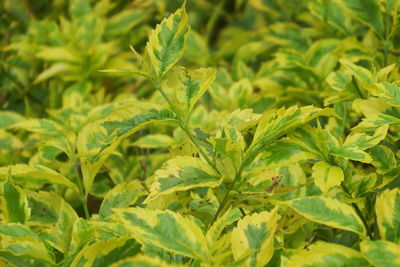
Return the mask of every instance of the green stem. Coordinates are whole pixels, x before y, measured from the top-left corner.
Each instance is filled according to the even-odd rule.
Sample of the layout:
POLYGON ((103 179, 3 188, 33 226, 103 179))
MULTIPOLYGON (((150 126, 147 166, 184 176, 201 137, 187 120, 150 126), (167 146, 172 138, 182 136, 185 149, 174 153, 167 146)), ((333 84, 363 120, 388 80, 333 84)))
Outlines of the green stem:
POLYGON ((189 129, 188 125, 187 124, 181 117, 178 111, 164 91, 161 86, 159 81, 154 81, 155 80, 152 81, 156 88, 162 95, 169 105, 171 109, 175 114, 177 116, 178 124, 180 127, 186 134, 190 140, 197 150, 212 168, 219 174, 220 174, 219 170, 209 157, 202 147, 199 144, 189 129))
POLYGON ((82 176, 80 173, 79 167, 79 163, 77 161, 75 152, 76 148, 75 145, 72 150, 72 159, 71 159, 73 166, 79 191, 79 193, 81 200, 85 216, 86 220, 87 219, 90 217, 88 208, 87 203, 87 198, 85 193, 84 186, 82 180, 82 176))
MULTIPOLYGON (((352 203, 352 205, 358 215, 362 221, 366 229, 368 237, 372 240, 374 240, 373 236, 370 230, 367 222, 366 219, 358 205, 356 203, 352 203)), ((341 186, 344 192, 348 194, 351 198, 352 196, 349 190, 343 182, 341 185, 341 186)))
POLYGON ((224 208, 227 203, 228 203, 229 197, 230 192, 232 191, 237 181, 240 180, 242 171, 244 167, 244 164, 242 164, 239 169, 235 176, 233 181, 228 188, 219 207, 217 211, 208 225, 208 227, 212 225, 216 220, 221 212, 224 208))

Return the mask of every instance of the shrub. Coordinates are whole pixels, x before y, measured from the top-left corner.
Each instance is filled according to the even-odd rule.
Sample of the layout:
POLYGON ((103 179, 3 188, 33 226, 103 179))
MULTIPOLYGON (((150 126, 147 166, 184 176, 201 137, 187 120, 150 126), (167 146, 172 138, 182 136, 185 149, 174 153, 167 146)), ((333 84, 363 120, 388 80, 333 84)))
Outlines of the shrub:
POLYGON ((400 117, 399 77, 397 64, 399 2, 370 0, 248 1, 190 2, 193 30, 189 25, 185 3, 150 31, 154 16, 173 6, 173 2, 139 1, 130 4, 73 0, 66 11, 56 4, 43 14, 35 9, 41 2, 12 5, 10 0, 4 2, 3 22, 14 22, 8 32, 13 37, 3 38, 5 60, 1 63, 2 105, 5 110, 0 112, 0 178, 2 182, 0 240, 0 257, 7 264, 18 266, 197 266, 398 266, 400 259, 400 213, 399 168, 397 164, 400 117), (31 22, 29 10, 41 18, 31 22), (133 44, 128 55, 127 43, 133 44))

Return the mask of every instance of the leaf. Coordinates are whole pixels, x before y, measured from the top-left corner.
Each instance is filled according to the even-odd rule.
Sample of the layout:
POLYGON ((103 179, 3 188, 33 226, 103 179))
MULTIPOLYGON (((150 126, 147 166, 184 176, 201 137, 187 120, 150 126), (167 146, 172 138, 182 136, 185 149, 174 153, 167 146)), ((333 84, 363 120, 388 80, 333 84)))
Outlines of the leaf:
POLYGON ((12 262, 16 260, 25 260, 25 259, 38 261, 43 263, 54 264, 54 261, 52 256, 47 250, 45 245, 39 236, 32 231, 27 227, 23 225, 19 224, 2 224, 0 227, 1 247, 0 252, 0 256, 11 261, 12 262))
POLYGON ((164 83, 164 87, 175 93, 176 99, 178 101, 178 105, 176 105, 187 119, 192 110, 195 105, 201 97, 206 91, 215 79, 216 74, 216 70, 212 68, 202 68, 191 70, 187 70, 182 67, 180 68, 174 68, 169 74, 164 83))
POLYGON ((260 161, 261 159, 264 165, 269 168, 285 166, 305 160, 309 159, 313 157, 310 153, 306 152, 301 149, 295 144, 289 141, 285 140, 279 140, 273 144, 266 149, 261 155, 260 161))
POLYGON ((104 198, 100 207, 99 214, 100 219, 103 219, 112 214, 112 208, 125 208, 134 203, 138 199, 144 189, 138 180, 135 180, 128 183, 125 182, 117 185, 108 192, 104 198))
POLYGON ((38 191, 40 192, 28 192, 28 198, 29 206, 31 209, 31 215, 29 221, 30 224, 34 224, 41 229, 41 236, 45 239, 47 243, 63 253, 68 253, 68 248, 72 250, 73 246, 71 243, 71 233, 74 225, 78 220, 79 218, 74 209, 60 196, 53 192, 38 191))
POLYGON ((157 134, 150 134, 138 139, 135 143, 134 141, 133 145, 141 148, 154 148, 167 147, 171 146, 175 143, 174 139, 167 135, 157 134))
POLYGON ((385 82, 377 84, 373 87, 368 89, 368 91, 373 95, 381 99, 385 102, 397 107, 399 107, 400 105, 400 88, 396 85, 391 83, 385 82))
POLYGON ((244 266, 253 266, 262 267, 269 262, 273 254, 274 249, 273 246, 275 232, 278 226, 277 222, 280 217, 278 214, 278 209, 276 208, 270 212, 265 211, 246 216, 237 222, 237 227, 233 229, 231 239, 232 245, 232 249, 235 260, 237 260, 243 256, 249 250, 254 251, 245 262, 244 266))
POLYGON ((363 151, 374 146, 375 146, 381 142, 386 136, 388 129, 388 125, 386 124, 376 129, 376 130, 373 136, 368 135, 363 133, 355 133, 347 136, 345 141, 342 146, 338 146, 331 151, 331 154, 340 157, 348 159, 355 160, 367 163, 370 163, 372 160, 371 156, 367 152, 363 151))
POLYGON ((187 22, 188 18, 186 12, 184 2, 183 6, 174 13, 157 25, 155 29, 151 33, 145 49, 150 62, 150 69, 156 79, 161 80, 166 72, 182 57, 184 50, 189 29, 187 22))
POLYGON ((25 120, 25 118, 19 114, 15 112, 9 111, 0 111, 0 128, 5 128, 11 125, 21 121, 25 120))
POLYGON ((128 236, 127 237, 113 238, 106 240, 102 241, 98 241, 83 248, 78 254, 72 262, 71 266, 76 267, 107 267, 114 263, 127 258, 133 256, 139 252, 141 246, 133 239, 128 236))
POLYGON ((328 75, 326 79, 326 81, 332 88, 333 89, 337 91, 341 91, 345 90, 348 85, 351 81, 351 76, 349 73, 345 72, 341 72, 337 71, 339 72, 333 72, 328 75))
POLYGON ((240 219, 242 215, 239 209, 235 208, 236 209, 230 209, 227 211, 212 224, 209 228, 206 234, 207 241, 209 245, 211 245, 218 240, 221 234, 225 228, 236 221, 240 219))
POLYGON ((363 258, 362 254, 357 251, 347 247, 337 244, 318 241, 307 248, 307 250, 300 250, 295 254, 290 256, 288 260, 284 265, 286 267, 300 267, 304 266, 311 267, 346 266, 357 267, 363 267, 368 266, 368 262, 363 258))
POLYGON ((302 126, 313 119, 319 116, 332 116, 336 114, 330 109, 322 109, 311 106, 299 107, 293 106, 287 109, 282 108, 274 112, 266 112, 261 119, 258 125, 252 142, 246 153, 246 159, 251 160, 258 154, 260 150, 264 149, 278 138, 293 131, 297 128, 302 126))
POLYGON ((20 129, 36 133, 47 135, 57 135, 62 134, 64 130, 62 126, 53 121, 46 119, 32 119, 28 120, 24 120, 11 125, 10 127, 14 129, 20 129))
POLYGON ((377 241, 364 241, 360 243, 360 248, 361 252, 364 256, 373 266, 380 267, 400 267, 400 246, 391 242, 380 240, 377 241))
MULTIPOLYGON (((364 84, 369 85, 373 84, 375 81, 373 76, 371 72, 367 69, 363 67, 359 66, 356 65, 349 60, 347 59, 341 59, 340 62, 346 69, 348 72, 356 77, 356 79, 364 84)), ((357 0, 351 0, 348 2, 355 1, 359 1, 357 0)), ((375 1, 373 0, 365 0, 368 1, 375 1)))
POLYGON ((104 119, 99 121, 87 124, 80 132, 78 136, 77 147, 80 157, 84 186, 86 194, 90 192, 95 176, 108 157, 123 139, 136 132, 148 124, 158 121, 174 120, 175 116, 172 112, 157 105, 143 102, 143 103, 134 102, 119 106, 117 109, 104 119))
POLYGON ((381 235, 382 239, 396 243, 400 244, 400 192, 399 188, 390 190, 386 190, 377 197, 375 205, 375 209, 379 231, 381 235))
POLYGON ((346 9, 353 17, 372 28, 381 39, 385 38, 384 37, 384 28, 382 16, 380 10, 379 4, 377 0, 338 0, 336 1, 346 8, 346 9))
POLYGON ((6 180, 3 185, 3 195, 1 199, 2 210, 7 223, 19 223, 24 224, 29 218, 30 214, 30 210, 25 192, 18 186, 14 184, 11 175, 11 168, 9 168, 9 172, 7 176, 6 180))
POLYGON ((67 64, 63 63, 55 63, 48 68, 41 72, 36 78, 33 83, 36 84, 37 84, 55 76, 65 72, 72 68, 71 67, 71 66, 67 64))
POLYGON ((138 254, 138 255, 131 257, 126 258, 113 264, 109 266, 112 267, 167 267, 178 266, 176 265, 169 264, 163 261, 156 257, 153 257, 148 255, 138 254))
MULTIPOLYGON (((12 170, 11 173, 13 180, 19 183, 44 183, 57 184, 64 185, 73 189, 77 189, 74 183, 73 183, 65 177, 59 173, 53 170, 42 165, 33 164, 31 165, 21 164, 11 165, 12 170)), ((7 176, 8 171, 8 167, 0 167, 0 180, 5 180, 7 176)))
POLYGON ((113 216, 114 220, 122 223, 141 244, 148 244, 162 248, 168 251, 199 260, 205 263, 210 263, 210 258, 206 240, 200 228, 191 217, 184 217, 180 214, 169 211, 147 209, 137 208, 116 209, 113 216))
POLYGON ((314 179, 316 185, 320 188, 322 192, 327 192, 333 187, 340 185, 343 180, 344 180, 344 176, 343 172, 341 168, 337 166, 333 166, 329 164, 324 161, 320 161, 315 164, 314 165, 312 169, 312 176, 314 179))
POLYGON ((148 203, 160 196, 172 193, 178 191, 186 191, 190 189, 201 187, 215 187, 222 183, 222 178, 207 164, 199 158, 186 156, 184 157, 178 157, 167 161, 163 167, 155 172, 154 176, 155 180, 150 189, 150 193, 144 202, 144 203, 148 203))
POLYGON ((366 234, 366 230, 361 220, 352 207, 335 199, 323 197, 305 197, 283 202, 280 203, 288 206, 308 219, 312 221, 332 227, 349 231, 365 236, 366 234))

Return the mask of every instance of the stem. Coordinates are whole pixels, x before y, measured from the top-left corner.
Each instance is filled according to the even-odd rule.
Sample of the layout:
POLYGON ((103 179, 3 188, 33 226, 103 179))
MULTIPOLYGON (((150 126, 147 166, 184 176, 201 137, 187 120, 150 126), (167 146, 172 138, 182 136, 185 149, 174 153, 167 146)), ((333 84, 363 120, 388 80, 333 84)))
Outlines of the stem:
MULTIPOLYGON (((373 236, 370 230, 367 222, 366 219, 362 213, 361 209, 359 207, 356 203, 352 203, 352 205, 358 215, 362 221, 366 229, 368 237, 372 240, 374 240, 373 236)), ((349 190, 345 185, 346 184, 342 183, 341 186, 344 192, 348 194, 351 198, 352 196, 349 190)))
POLYGON ((238 180, 240 180, 242 171, 244 167, 244 165, 242 164, 237 172, 233 181, 228 188, 220 205, 217 211, 208 225, 208 227, 212 225, 218 217, 221 212, 224 208, 229 199, 229 195, 238 180))
POLYGON ((162 88, 159 81, 156 81, 152 80, 152 81, 156 88, 162 95, 169 105, 171 109, 175 114, 177 116, 178 124, 180 127, 186 134, 189 138, 192 143, 196 148, 197 150, 212 168, 219 174, 220 174, 219 170, 218 169, 208 156, 206 152, 204 150, 199 144, 193 135, 190 131, 188 126, 186 122, 182 119, 178 111, 173 104, 162 88))
POLYGON ((72 153, 72 157, 71 162, 72 160, 73 167, 76 177, 78 187, 81 200, 85 216, 86 220, 87 219, 90 217, 88 208, 87 204, 87 200, 85 192, 84 187, 82 180, 82 176, 80 172, 79 164, 77 161, 75 153, 76 148, 77 147, 73 146, 72 153))

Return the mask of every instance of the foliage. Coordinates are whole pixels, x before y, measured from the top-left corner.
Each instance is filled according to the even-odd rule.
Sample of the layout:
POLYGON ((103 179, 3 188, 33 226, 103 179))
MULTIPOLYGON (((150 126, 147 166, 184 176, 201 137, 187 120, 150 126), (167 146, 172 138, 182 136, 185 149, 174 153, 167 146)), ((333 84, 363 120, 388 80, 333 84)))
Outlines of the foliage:
POLYGON ((0 39, 2 46, 0 88, 0 171, 1 189, 0 262, 12 266, 361 266, 400 266, 400 179, 399 175, 400 77, 396 62, 400 52, 400 40, 398 34, 400 0, 302 0, 168 1, 151 0, 122 1, 100 0, 18 1, 2 0, 1 5, 0 39))

